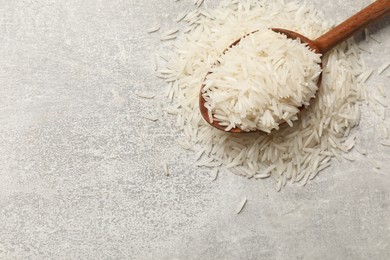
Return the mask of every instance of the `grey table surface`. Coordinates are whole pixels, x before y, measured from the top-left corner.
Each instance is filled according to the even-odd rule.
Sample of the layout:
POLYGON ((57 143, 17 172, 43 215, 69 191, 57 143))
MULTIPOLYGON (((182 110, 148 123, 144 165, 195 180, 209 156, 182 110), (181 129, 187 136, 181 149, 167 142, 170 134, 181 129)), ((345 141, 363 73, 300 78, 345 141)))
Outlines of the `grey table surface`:
MULTIPOLYGON (((152 113, 167 102, 159 93, 153 101, 136 98, 135 91, 161 92, 164 88, 162 82, 154 77, 149 56, 157 49, 169 50, 172 42, 159 42, 159 33, 148 35, 144 30, 159 22, 164 30, 172 27, 178 12, 194 10, 193 1, 153 0, 144 1, 126 0, 67 0, 0 0, 0 259, 390 259, 390 149, 379 144, 381 137, 378 118, 368 107, 362 106, 362 121, 357 130, 360 147, 368 152, 367 157, 352 151, 357 160, 353 162, 333 160, 333 165, 304 187, 289 185, 278 193, 272 180, 254 181, 222 172, 217 181, 212 182, 208 170, 194 166, 194 153, 183 151, 175 142, 180 133, 172 126, 175 118, 167 117, 155 122, 145 122, 139 117, 139 113, 152 113), (248 202, 240 216, 234 213, 243 196, 248 198, 248 202), (165 159, 170 165, 170 177, 164 176, 161 163, 165 159), (373 167, 379 163, 382 169, 377 171, 373 167)), ((376 69, 389 59, 390 30, 388 19, 369 29, 379 42, 359 39, 359 45, 370 52, 363 55, 367 66, 376 69)), ((338 23, 370 2, 366 0, 329 1, 311 0, 312 4, 338 23)), ((387 79, 375 72, 368 82, 371 87, 381 83, 390 97, 387 79)), ((216 6, 218 1, 205 0, 205 5, 216 6)), ((386 123, 390 129, 390 119, 386 123)))

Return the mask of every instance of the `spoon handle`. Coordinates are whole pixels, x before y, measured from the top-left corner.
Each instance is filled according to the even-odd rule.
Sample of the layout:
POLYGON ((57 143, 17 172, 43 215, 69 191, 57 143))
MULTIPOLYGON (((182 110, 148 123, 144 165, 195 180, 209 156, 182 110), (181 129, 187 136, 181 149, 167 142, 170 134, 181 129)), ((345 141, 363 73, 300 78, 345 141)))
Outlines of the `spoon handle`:
POLYGON ((373 3, 362 10, 348 19, 314 41, 314 42, 319 48, 322 54, 324 54, 340 43, 348 39, 355 33, 359 31, 364 29, 367 25, 379 19, 384 16, 390 12, 390 0, 378 0, 373 3))

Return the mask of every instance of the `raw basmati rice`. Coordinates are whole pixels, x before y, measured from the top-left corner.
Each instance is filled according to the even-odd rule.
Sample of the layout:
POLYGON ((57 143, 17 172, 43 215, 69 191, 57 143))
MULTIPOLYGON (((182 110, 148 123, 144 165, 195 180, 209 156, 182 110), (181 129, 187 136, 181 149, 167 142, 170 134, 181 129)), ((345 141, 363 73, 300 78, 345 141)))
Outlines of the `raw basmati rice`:
POLYGON ((371 34, 370 37, 372 39, 377 43, 380 44, 381 42, 376 36, 371 34))
POLYGON ((347 154, 343 154, 343 157, 347 160, 352 162, 356 160, 357 159, 353 156, 347 154))
POLYGON ((212 179, 212 181, 216 181, 218 177, 219 171, 219 169, 217 168, 215 168, 212 173, 211 175, 213 176, 212 179))
POLYGON ((379 93, 380 93, 382 97, 386 98, 386 94, 384 88, 380 85, 378 85, 376 86, 379 93))
POLYGON ((387 139, 389 138, 389 134, 386 126, 387 125, 381 124, 382 133, 384 138, 387 139))
POLYGON ((163 171, 165 176, 169 176, 169 173, 168 164, 165 160, 163 163, 163 171))
POLYGON ((178 33, 179 29, 172 29, 170 30, 169 30, 163 33, 162 36, 163 37, 171 36, 172 35, 178 33))
POLYGON ((372 51, 367 49, 360 46, 359 45, 359 49, 370 54, 372 53, 372 51))
POLYGON ((356 151, 362 155, 366 155, 369 153, 364 149, 360 148, 359 146, 356 146, 354 147, 356 151))
POLYGON ((370 70, 365 71, 358 76, 357 80, 361 82, 365 83, 372 74, 373 73, 373 69, 368 69, 370 70))
POLYGON ((240 214, 245 206, 247 202, 247 198, 243 198, 241 202, 239 204, 236 211, 236 214, 240 214))
POLYGON ((177 38, 177 35, 179 31, 179 29, 172 29, 170 30, 165 32, 161 35, 160 40, 163 41, 172 40, 177 38))
POLYGON ((177 22, 179 22, 185 18, 187 14, 185 13, 181 13, 179 14, 178 14, 177 18, 174 20, 177 22))
POLYGON ((157 121, 159 118, 158 117, 154 115, 143 114, 140 116, 148 120, 153 121, 157 121))
POLYGON ((154 93, 140 92, 136 92, 136 95, 141 98, 149 99, 153 99, 155 96, 155 94, 154 93))
POLYGON ((150 27, 148 30, 147 28, 147 33, 153 33, 158 31, 159 29, 160 31, 160 26, 152 26, 154 27, 150 27))
POLYGON ((194 4, 198 7, 199 7, 203 4, 204 0, 194 0, 194 4))
POLYGON ((176 34, 172 34, 172 35, 163 36, 159 39, 162 41, 165 41, 172 40, 177 38, 177 35, 176 34))
POLYGON ((186 140, 179 140, 178 142, 181 147, 186 150, 190 150, 192 149, 192 145, 186 140))
POLYGON ((385 63, 381 66, 380 66, 378 70, 378 74, 380 74, 386 70, 390 65, 390 62, 386 62, 388 63, 385 63))
POLYGON ((379 143, 383 146, 390 147, 390 141, 388 140, 383 140, 379 143))
POLYGON ((293 120, 297 120, 300 107, 309 105, 310 99, 314 97, 318 88, 317 83, 321 70, 320 66, 321 56, 312 51, 305 45, 295 40, 289 39, 285 35, 274 32, 268 29, 261 30, 242 38, 240 42, 228 50, 218 60, 218 65, 210 69, 210 73, 206 78, 202 91, 206 107, 220 125, 227 126, 226 131, 237 127, 245 131, 249 131, 258 129, 268 133, 273 129, 279 129, 280 122, 288 122, 290 126, 293 120))
MULTIPOLYGON (((305 184, 323 170, 331 165, 331 158, 343 159, 339 154, 351 150, 355 144, 355 137, 347 138, 351 130, 360 121, 359 101, 368 96, 363 83, 371 76, 372 70, 365 73, 360 58, 360 50, 352 39, 341 44, 323 57, 323 75, 322 84, 317 93, 317 97, 310 102, 310 106, 303 112, 293 126, 281 125, 279 130, 268 133, 251 133, 240 135, 223 132, 208 125, 200 115, 198 101, 201 84, 205 76, 219 59, 226 47, 239 38, 253 31, 276 27, 297 31, 311 39, 315 39, 331 28, 332 23, 325 20, 318 11, 294 1, 285 4, 280 1, 257 0, 237 1, 225 0, 218 8, 204 10, 209 15, 203 15, 197 10, 189 13, 182 21, 186 23, 187 33, 178 38, 174 46, 174 52, 166 66, 167 72, 156 74, 169 83, 168 96, 174 99, 177 116, 177 126, 181 129, 186 140, 193 145, 196 150, 195 159, 199 165, 206 166, 217 162, 233 173, 250 178, 260 179, 270 177, 278 182, 278 189, 282 188, 289 181, 305 184)), ((367 151, 355 149, 365 155, 367 151)))

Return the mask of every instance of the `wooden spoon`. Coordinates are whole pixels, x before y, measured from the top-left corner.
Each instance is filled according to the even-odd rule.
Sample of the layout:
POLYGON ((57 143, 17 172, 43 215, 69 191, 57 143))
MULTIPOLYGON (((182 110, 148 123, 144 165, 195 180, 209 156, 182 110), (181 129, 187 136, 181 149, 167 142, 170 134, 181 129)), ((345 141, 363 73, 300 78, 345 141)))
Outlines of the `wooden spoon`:
MULTIPOLYGON (((326 33, 315 40, 312 40, 296 32, 279 28, 271 28, 274 32, 285 34, 288 38, 295 39, 299 39, 303 43, 307 43, 308 45, 314 52, 322 54, 322 56, 339 44, 351 37, 355 33, 360 31, 367 27, 371 23, 381 18, 390 12, 390 0, 378 0, 373 3, 362 10, 326 33)), ((221 126, 215 118, 212 123, 209 117, 208 110, 205 106, 205 102, 202 91, 205 85, 203 81, 199 97, 199 103, 200 111, 203 117, 209 124, 218 129, 225 131, 226 126, 221 126)), ((230 130, 229 132, 236 133, 248 133, 237 127, 230 130)), ((225 51, 239 43, 242 38, 240 38, 232 43, 225 51)), ((320 86, 322 74, 320 76, 317 85, 320 86)), ((205 78, 212 72, 208 72, 205 78)), ((262 130, 250 131, 255 132, 262 130)), ((251 34, 257 31, 250 33, 251 34)))

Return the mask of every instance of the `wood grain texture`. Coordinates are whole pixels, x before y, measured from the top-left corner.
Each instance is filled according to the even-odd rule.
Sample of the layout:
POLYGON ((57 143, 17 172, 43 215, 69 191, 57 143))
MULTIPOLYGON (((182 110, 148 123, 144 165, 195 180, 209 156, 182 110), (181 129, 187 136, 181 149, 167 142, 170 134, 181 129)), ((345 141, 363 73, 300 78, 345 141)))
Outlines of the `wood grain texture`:
POLYGON ((342 42, 346 40, 358 32, 365 29, 368 25, 376 21, 384 16, 390 12, 390 0, 378 0, 373 3, 362 10, 334 28, 314 41, 315 45, 320 49, 321 53, 325 54, 327 52, 342 42))

